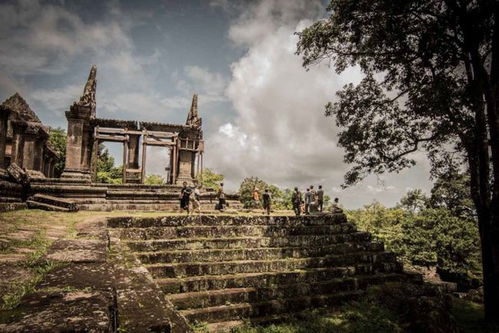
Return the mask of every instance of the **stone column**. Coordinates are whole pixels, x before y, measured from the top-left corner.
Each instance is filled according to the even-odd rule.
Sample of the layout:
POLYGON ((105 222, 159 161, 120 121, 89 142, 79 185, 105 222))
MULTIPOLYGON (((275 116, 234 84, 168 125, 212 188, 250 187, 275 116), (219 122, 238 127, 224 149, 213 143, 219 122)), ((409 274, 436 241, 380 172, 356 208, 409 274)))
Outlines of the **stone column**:
POLYGON ((180 149, 179 153, 178 164, 178 177, 176 181, 177 184, 182 184, 185 180, 189 184, 193 183, 194 159, 195 155, 192 151, 188 151, 180 149))
POLYGON ((27 123, 23 121, 12 121, 11 123, 13 132, 12 136, 11 159, 11 164, 15 164, 14 163, 20 167, 23 167, 23 163, 24 139, 24 133, 27 127, 27 123))
POLYGON ((22 166, 31 177, 39 178, 44 176, 42 172, 43 156, 42 129, 35 125, 29 124, 24 134, 23 159, 22 166))
POLYGON ((0 110, 0 169, 4 169, 8 166, 5 165, 5 159, 6 143, 8 120, 9 112, 6 110, 0 110))
POLYGON ((139 167, 139 142, 140 136, 138 135, 129 135, 129 139, 127 147, 128 151, 128 161, 127 168, 132 169, 138 169, 139 167))
POLYGON ((90 120, 91 109, 88 107, 73 105, 66 113, 66 117, 68 122, 67 139, 65 169, 60 178, 68 178, 79 179, 83 181, 91 181, 90 161, 93 141, 91 135, 93 135, 93 131, 91 131, 90 120))

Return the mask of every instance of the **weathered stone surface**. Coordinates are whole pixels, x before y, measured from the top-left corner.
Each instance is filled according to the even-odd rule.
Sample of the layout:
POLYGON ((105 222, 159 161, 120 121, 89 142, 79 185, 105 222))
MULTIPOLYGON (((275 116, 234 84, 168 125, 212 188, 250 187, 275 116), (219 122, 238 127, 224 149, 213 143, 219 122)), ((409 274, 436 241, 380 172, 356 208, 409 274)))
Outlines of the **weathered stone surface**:
POLYGON ((20 118, 26 121, 32 122, 41 123, 35 112, 31 109, 25 100, 21 97, 19 93, 16 93, 10 97, 2 103, 2 107, 13 111, 19 114, 20 118))
POLYGON ((113 314, 108 310, 112 308, 113 302, 112 298, 109 293, 99 292, 75 291, 56 291, 54 292, 39 292, 33 293, 24 298, 20 306, 6 315, 6 323, 0 325, 0 331, 16 333, 21 332, 105 332, 113 332, 112 322, 113 314))
POLYGON ((246 318, 262 322, 267 318, 300 311, 307 308, 334 305, 361 296, 368 286, 391 281, 413 280, 412 276, 403 273, 401 265, 394 254, 385 251, 383 243, 373 242, 369 233, 358 232, 353 224, 349 223, 343 214, 326 214, 304 217, 278 216, 274 217, 258 216, 171 216, 148 218, 117 217, 107 220, 113 237, 121 237, 151 273, 156 282, 182 314, 191 322, 202 321, 213 323, 224 321, 234 322, 246 318))
POLYGON ((30 180, 28 174, 21 168, 15 163, 12 163, 8 166, 7 171, 11 178, 16 182, 22 185, 26 185, 29 184, 30 180))
POLYGON ((45 258, 55 262, 78 262, 82 263, 101 262, 106 262, 106 242, 102 240, 86 239, 62 239, 55 242, 48 252, 45 258))

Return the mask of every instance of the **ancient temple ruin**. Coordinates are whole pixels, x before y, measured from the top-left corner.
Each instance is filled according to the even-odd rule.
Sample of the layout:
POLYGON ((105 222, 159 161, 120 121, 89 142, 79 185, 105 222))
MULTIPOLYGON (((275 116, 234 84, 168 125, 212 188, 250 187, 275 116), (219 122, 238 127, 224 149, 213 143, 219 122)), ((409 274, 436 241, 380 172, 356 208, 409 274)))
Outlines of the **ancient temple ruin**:
POLYGON ((49 128, 43 125, 37 116, 23 98, 17 92, 0 105, 0 169, 4 169, 10 165, 15 164, 20 167, 24 168, 29 175, 34 178, 47 177, 54 177, 54 170, 55 164, 59 161, 59 157, 48 141, 49 135, 49 128))
POLYGON ((86 181, 95 181, 96 165, 99 144, 105 142, 123 142, 123 183, 143 183, 147 164, 147 146, 161 146, 170 149, 170 165, 165 167, 168 171, 167 183, 172 184, 178 184, 184 181, 192 183, 201 170, 204 147, 202 127, 202 121, 198 114, 197 95, 193 96, 192 104, 185 125, 123 120, 96 118, 96 102, 95 98, 97 69, 94 65, 91 70, 82 96, 79 101, 75 102, 66 113, 68 124, 66 158, 65 169, 61 178, 79 179, 86 181))
MULTIPOLYGON (((95 65, 91 69, 81 97, 71 105, 66 113, 67 125, 67 140, 65 165, 61 176, 55 174, 54 167, 61 159, 48 141, 49 132, 23 98, 17 93, 5 101, 0 107, 0 203, 27 203, 29 207, 57 210, 90 209, 95 210, 135 209, 155 210, 178 209, 178 192, 182 183, 193 184, 202 172, 204 147, 202 124, 198 111, 198 96, 194 94, 185 124, 160 123, 137 120, 121 120, 98 118, 96 110, 97 69, 95 65), (96 182, 97 165, 100 144, 107 142, 118 142, 123 144, 123 165, 122 184, 105 184, 96 182), (144 185, 147 165, 147 149, 150 145, 164 147, 168 150, 169 162, 163 167, 167 172, 166 185, 144 185)), ((213 206, 213 192, 206 188, 202 195, 205 205, 213 206)), ((234 204, 238 205, 237 196, 233 196, 234 204)))

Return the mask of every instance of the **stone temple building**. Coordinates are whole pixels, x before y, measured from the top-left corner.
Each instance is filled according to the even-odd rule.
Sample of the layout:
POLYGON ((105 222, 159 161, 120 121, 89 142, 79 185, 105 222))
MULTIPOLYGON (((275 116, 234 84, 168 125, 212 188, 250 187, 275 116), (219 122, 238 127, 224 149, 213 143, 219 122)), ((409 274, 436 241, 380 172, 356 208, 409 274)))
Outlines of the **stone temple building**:
POLYGON ((49 135, 49 131, 47 127, 43 125, 37 116, 22 97, 17 93, 6 100, 0 105, 0 168, 4 169, 11 164, 14 163, 25 169, 28 174, 32 177, 54 177, 54 167, 60 158, 48 141, 49 135))
POLYGON ((65 169, 61 178, 78 179, 88 181, 94 180, 98 149, 98 145, 103 142, 123 142, 123 183, 143 183, 147 162, 147 146, 161 146, 170 149, 170 164, 167 168, 170 172, 167 180, 168 184, 178 184, 186 181, 191 184, 200 171, 203 151, 203 142, 202 121, 198 114, 197 95, 193 96, 192 105, 187 117, 185 125, 158 123, 139 121, 105 119, 96 117, 96 76, 97 68, 93 66, 81 97, 79 101, 75 102, 65 114, 68 122, 66 160, 65 169), (142 153, 139 161, 140 152, 142 153))
MULTIPOLYGON (((198 96, 194 94, 185 124, 175 124, 151 122, 136 120, 121 120, 98 118, 96 112, 97 67, 93 65, 84 88, 82 96, 69 107, 65 114, 67 121, 67 138, 65 167, 60 178, 55 178, 54 167, 60 158, 48 142, 49 132, 23 98, 18 94, 13 95, 0 106, 0 203, 18 203, 27 202, 28 206, 51 209, 57 208, 106 210, 117 209, 168 209, 178 206, 177 199, 180 186, 184 181, 191 185, 202 174, 204 146, 202 122, 198 112, 198 96), (104 184, 96 182, 97 165, 100 144, 107 142, 118 142, 123 144, 123 165, 122 184, 104 184), (144 185, 147 165, 147 148, 151 146, 165 147, 168 153, 169 163, 164 166, 167 173, 166 185, 144 185)), ((211 200, 207 204, 212 205, 212 193, 206 191, 204 195, 211 200)))

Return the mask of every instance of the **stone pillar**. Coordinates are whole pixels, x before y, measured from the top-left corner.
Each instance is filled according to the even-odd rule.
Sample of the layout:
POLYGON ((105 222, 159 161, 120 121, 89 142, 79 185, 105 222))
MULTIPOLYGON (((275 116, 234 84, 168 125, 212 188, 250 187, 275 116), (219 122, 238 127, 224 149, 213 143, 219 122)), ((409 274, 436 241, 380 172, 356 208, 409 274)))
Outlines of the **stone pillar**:
POLYGON ((0 169, 4 169, 8 166, 5 165, 5 158, 6 144, 8 120, 9 112, 6 110, 0 110, 0 169))
POLYGON ((139 143, 140 135, 129 135, 129 139, 127 148, 128 150, 128 161, 127 168, 132 169, 138 169, 139 167, 139 143))
POLYGON ((27 128, 24 134, 23 159, 22 166, 31 177, 38 178, 44 178, 43 169, 43 157, 44 153, 43 149, 44 135, 43 130, 38 126, 30 123, 27 128))
POLYGON ((193 180, 193 176, 194 164, 195 153, 191 151, 188 151, 180 149, 179 153, 178 164, 178 177, 176 181, 177 184, 182 184, 185 180, 188 184, 192 184, 193 180))
POLYGON ((91 109, 88 107, 80 106, 75 104, 66 112, 66 116, 68 123, 67 137, 66 156, 65 169, 61 176, 63 178, 68 178, 79 179, 83 181, 91 181, 91 155, 93 143, 93 131, 90 122, 91 109))
POLYGON ((23 121, 12 121, 11 123, 13 132, 12 136, 11 159, 11 164, 15 164, 14 163, 20 167, 23 167, 23 163, 24 139, 24 133, 27 127, 27 123, 23 121))

